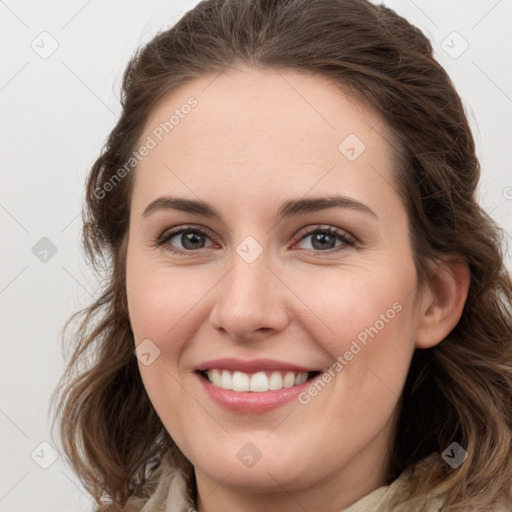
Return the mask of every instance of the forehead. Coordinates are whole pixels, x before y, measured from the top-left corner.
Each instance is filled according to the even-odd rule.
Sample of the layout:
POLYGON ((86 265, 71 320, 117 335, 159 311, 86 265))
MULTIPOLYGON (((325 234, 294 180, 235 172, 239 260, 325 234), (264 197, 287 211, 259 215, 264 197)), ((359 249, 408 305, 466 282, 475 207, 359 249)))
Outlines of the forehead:
POLYGON ((385 122, 379 115, 322 77, 292 71, 242 68, 232 69, 219 75, 201 77, 172 92, 153 110, 146 123, 141 139, 141 144, 151 139, 153 147, 137 166, 136 179, 150 196, 163 188, 186 185, 190 191, 204 192, 206 188, 241 186, 248 193, 258 190, 271 196, 274 191, 291 189, 304 194, 314 187, 327 189, 343 187, 347 193, 364 179, 391 182, 392 152, 389 146, 385 122))

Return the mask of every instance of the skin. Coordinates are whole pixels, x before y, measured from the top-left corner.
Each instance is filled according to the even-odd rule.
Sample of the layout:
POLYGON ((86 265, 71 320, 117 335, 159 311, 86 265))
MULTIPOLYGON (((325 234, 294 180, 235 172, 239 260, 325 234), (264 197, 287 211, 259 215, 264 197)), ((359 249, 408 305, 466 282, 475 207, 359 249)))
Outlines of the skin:
POLYGON ((139 140, 143 141, 192 95, 199 104, 141 161, 136 170, 132 196, 126 270, 129 313, 136 345, 149 338, 161 353, 148 367, 139 362, 141 375, 151 401, 172 438, 195 467, 199 511, 336 511, 348 506, 385 483, 390 444, 393 439, 398 402, 414 349, 437 345, 460 319, 470 277, 466 266, 453 264, 439 266, 430 286, 419 288, 409 239, 407 213, 393 183, 393 153, 386 140, 385 122, 376 114, 319 77, 289 72, 243 68, 196 80, 173 92, 154 109, 139 140), (224 356, 245 359, 268 358, 325 370, 349 349, 353 340, 397 303, 402 308, 335 377, 305 405, 296 400, 263 414, 244 414, 227 410, 212 401, 202 388, 193 370, 199 363, 224 356), (375 215, 347 208, 331 208, 279 220, 276 213, 284 200, 306 197, 322 197, 336 193, 365 204, 375 215), (163 195, 205 200, 217 208, 222 220, 170 209, 142 215, 149 203, 163 195), (185 250, 181 234, 159 248, 154 244, 160 235, 184 224, 202 227, 210 233, 186 254, 174 254, 170 248, 185 250), (356 247, 339 242, 324 249, 313 246, 313 235, 300 240, 302 234, 323 227, 339 228, 357 241, 356 247), (355 134, 367 147, 355 161, 349 161, 337 148, 349 134, 355 134), (250 264, 235 249, 248 235, 254 238, 264 251, 250 264), (236 455, 250 441, 263 455, 254 466, 247 468, 236 455))

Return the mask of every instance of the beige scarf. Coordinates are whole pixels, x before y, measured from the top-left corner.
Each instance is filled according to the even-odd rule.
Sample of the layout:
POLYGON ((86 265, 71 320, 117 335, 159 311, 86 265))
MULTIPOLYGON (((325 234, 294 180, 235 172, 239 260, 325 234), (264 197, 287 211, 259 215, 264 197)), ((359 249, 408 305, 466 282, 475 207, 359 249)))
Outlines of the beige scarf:
MULTIPOLYGON (((151 476, 151 480, 156 484, 156 489, 149 499, 134 498, 129 501, 122 512, 196 512, 196 505, 187 493, 188 478, 183 470, 177 468, 169 452, 163 457, 162 462, 151 476)), ((405 501, 400 498, 407 495, 409 480, 412 471, 405 471, 402 475, 389 485, 380 487, 340 512, 395 512, 398 505, 405 501)), ((443 498, 436 495, 420 506, 412 508, 406 507, 408 512, 442 512, 443 498)), ((440 456, 433 454, 416 465, 414 471, 430 467, 440 456)), ((512 512, 511 504, 490 509, 489 512, 512 512)))

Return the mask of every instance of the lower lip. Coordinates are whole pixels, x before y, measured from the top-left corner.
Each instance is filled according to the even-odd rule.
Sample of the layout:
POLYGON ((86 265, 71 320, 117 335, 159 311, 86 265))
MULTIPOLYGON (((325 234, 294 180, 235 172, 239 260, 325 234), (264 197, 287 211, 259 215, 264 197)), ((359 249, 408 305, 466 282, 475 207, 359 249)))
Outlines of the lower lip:
POLYGON ((196 374, 203 388, 213 401, 229 410, 247 414, 260 413, 272 410, 293 401, 303 391, 310 386, 314 379, 310 379, 303 384, 277 390, 262 392, 238 392, 221 388, 216 386, 199 374, 196 374))

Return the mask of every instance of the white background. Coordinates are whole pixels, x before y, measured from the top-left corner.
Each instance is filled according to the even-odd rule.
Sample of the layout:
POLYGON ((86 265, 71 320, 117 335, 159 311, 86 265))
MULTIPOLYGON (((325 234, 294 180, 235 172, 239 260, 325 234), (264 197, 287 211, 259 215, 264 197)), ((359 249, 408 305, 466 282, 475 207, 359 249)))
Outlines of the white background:
MULTIPOLYGON (((6 0, 0 2, 0 42, 3 53, 0 78, 1 155, 0 224, 2 234, 0 288, 1 325, 0 442, 0 512, 63 512, 91 510, 91 501, 61 456, 45 470, 30 457, 35 449, 40 462, 49 461, 50 448, 39 443, 49 441, 48 400, 64 367, 60 338, 62 326, 71 313, 91 302, 98 283, 88 268, 80 248, 80 216, 86 173, 98 154, 120 111, 118 99, 121 76, 133 51, 162 28, 169 27, 198 2, 194 0, 111 1, 83 0, 42 2, 6 0), (43 237, 49 238, 59 251, 44 264, 33 254, 32 247, 43 237), (40 34, 46 30, 58 44, 57 51, 44 60, 31 48, 31 44, 42 46, 40 34)), ((476 140, 482 168, 480 195, 482 204, 511 236, 512 232, 512 51, 512 2, 508 0, 389 0, 384 2, 424 31, 434 44, 437 58, 448 71, 465 104, 476 140), (458 58, 450 57, 462 49, 465 40, 469 46, 458 58)), ((52 42, 46 39, 45 48, 52 42)))

